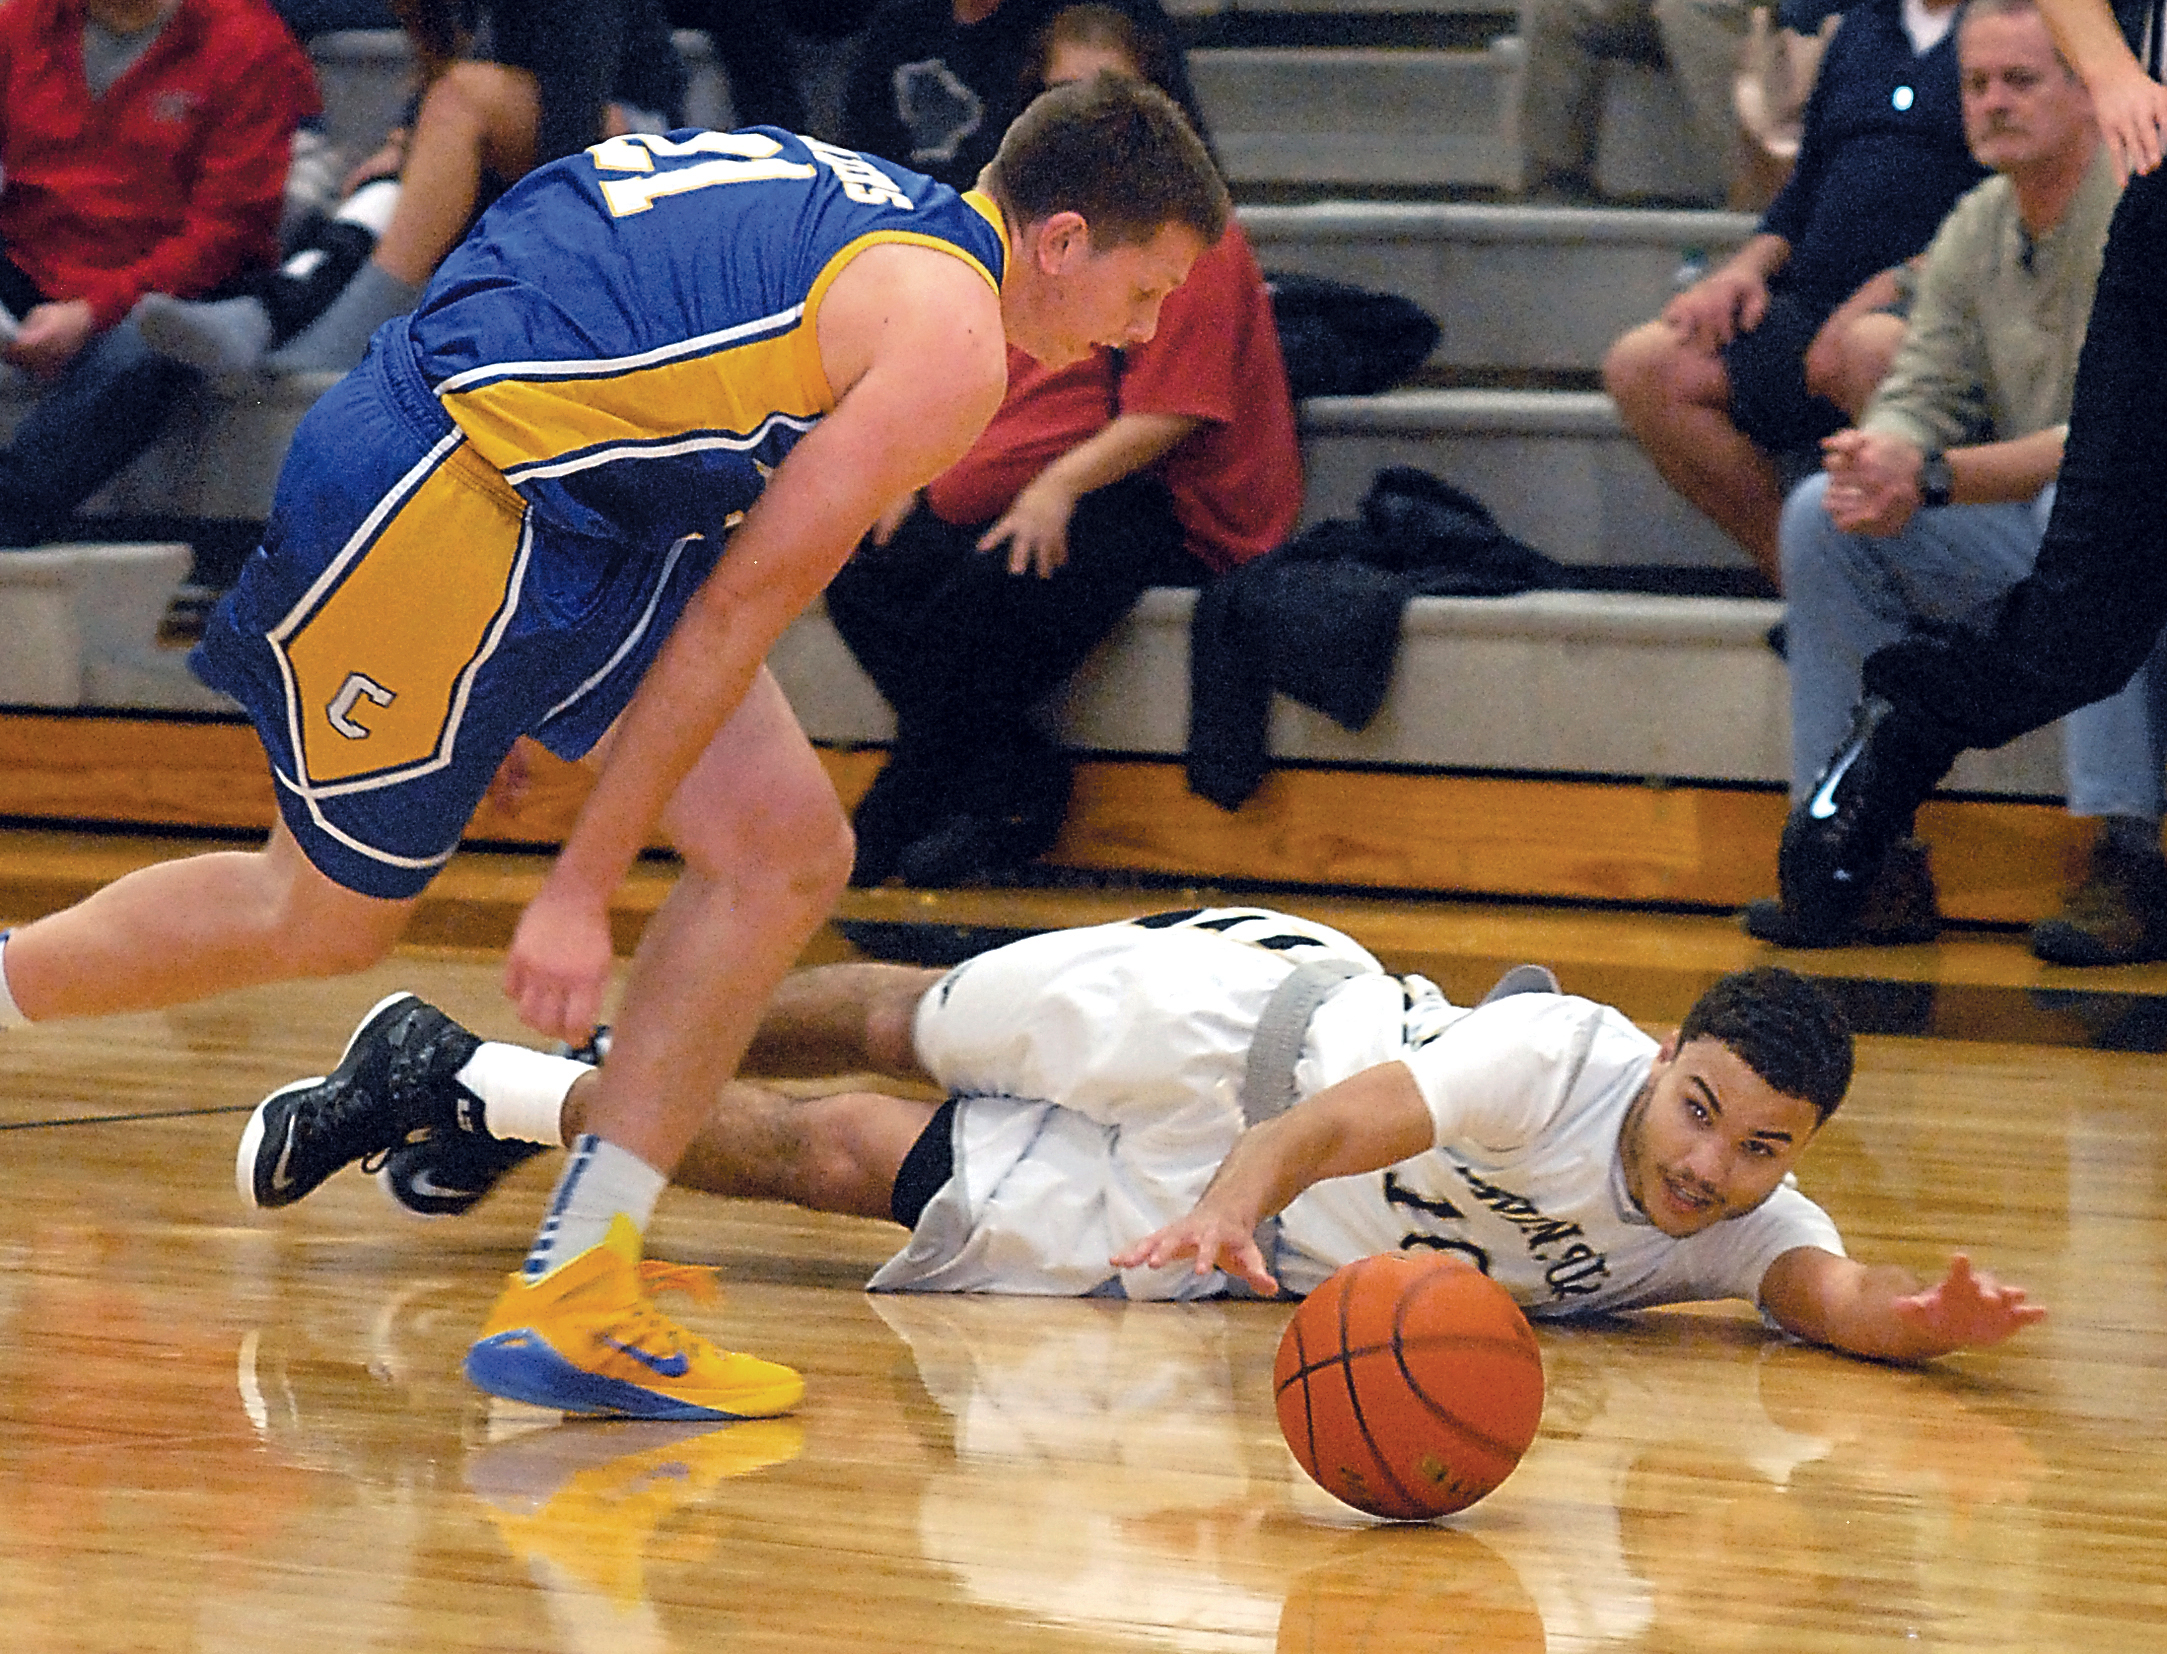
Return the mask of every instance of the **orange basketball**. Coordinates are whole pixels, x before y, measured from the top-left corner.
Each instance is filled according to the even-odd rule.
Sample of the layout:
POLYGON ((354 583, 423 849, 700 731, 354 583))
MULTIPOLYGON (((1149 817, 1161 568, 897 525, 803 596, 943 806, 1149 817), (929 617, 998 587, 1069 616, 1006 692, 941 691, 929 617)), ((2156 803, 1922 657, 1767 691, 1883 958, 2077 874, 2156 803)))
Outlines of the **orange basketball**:
POLYGON ((1449 1256, 1389 1254, 1360 1259, 1331 1274, 1299 1307, 1282 1336, 1275 1364, 1274 1389, 1281 1431, 1302 1468, 1325 1490, 1354 1507, 1391 1519, 1421 1520, 1462 1510, 1498 1487, 1515 1467, 1537 1433, 1545 1391, 1540 1352, 1526 1319, 1503 1288, 1466 1263, 1449 1256))

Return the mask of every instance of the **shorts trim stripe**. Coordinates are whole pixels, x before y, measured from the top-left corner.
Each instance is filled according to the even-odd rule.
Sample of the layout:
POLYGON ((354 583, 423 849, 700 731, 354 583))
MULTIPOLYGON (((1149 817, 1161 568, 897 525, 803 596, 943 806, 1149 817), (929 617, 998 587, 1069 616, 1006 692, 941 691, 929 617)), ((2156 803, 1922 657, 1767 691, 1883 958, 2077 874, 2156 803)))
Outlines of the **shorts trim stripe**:
POLYGON ((375 536, 385 520, 406 502, 465 438, 456 427, 442 437, 376 505, 337 554, 288 613, 267 636, 275 646, 286 643, 375 536))
POLYGON ((689 544, 705 537, 699 534, 691 534, 680 538, 671 546, 639 620, 604 664, 545 714, 544 722, 553 719, 573 706, 590 693, 630 654, 647 632, 661 603, 675 569, 689 544))
POLYGON ((275 766, 272 774, 278 783, 301 798, 307 806, 312 823, 327 836, 356 854, 386 865, 417 870, 440 868, 450 860, 459 847, 457 842, 439 853, 426 857, 407 857, 385 851, 361 841, 329 820, 317 806, 315 796, 275 766))

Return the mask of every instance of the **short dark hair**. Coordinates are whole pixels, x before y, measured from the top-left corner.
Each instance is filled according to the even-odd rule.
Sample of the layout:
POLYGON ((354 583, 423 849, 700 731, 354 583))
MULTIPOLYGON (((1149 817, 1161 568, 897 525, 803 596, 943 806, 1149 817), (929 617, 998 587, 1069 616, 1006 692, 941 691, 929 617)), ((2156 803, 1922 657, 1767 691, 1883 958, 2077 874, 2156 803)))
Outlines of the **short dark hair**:
POLYGON ((1698 1038, 1712 1038, 1725 1045, 1776 1092, 1812 1103, 1822 1123, 1837 1110, 1849 1086, 1854 1062, 1853 1038, 1847 1019, 1828 993, 1807 977, 1779 966, 1762 966, 1724 976, 1697 999, 1677 1033, 1680 1048, 1698 1038))
POLYGON ((1084 218, 1094 249, 1149 243, 1167 224, 1188 228, 1208 246, 1217 243, 1231 215, 1230 197, 1211 156, 1175 103, 1159 90, 1129 77, 1103 71, 1089 80, 1052 87, 1033 101, 1009 128, 987 172, 986 185, 1018 229, 1068 210, 1084 218))

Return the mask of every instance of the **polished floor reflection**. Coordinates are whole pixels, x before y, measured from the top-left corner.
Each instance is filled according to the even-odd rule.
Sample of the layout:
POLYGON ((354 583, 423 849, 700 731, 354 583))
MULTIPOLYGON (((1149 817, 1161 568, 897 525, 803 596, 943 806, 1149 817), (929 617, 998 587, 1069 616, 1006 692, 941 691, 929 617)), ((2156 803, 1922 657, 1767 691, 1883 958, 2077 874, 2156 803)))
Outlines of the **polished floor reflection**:
POLYGON ((1549 1395, 1539 1440, 1500 1491, 1449 1523, 1391 1528, 1339 1507, 1305 1481, 1276 1435, 1268 1374, 1284 1308, 867 1297, 858 1286, 899 1239, 891 1227, 673 1195, 653 1250, 719 1266, 727 1299, 687 1318, 808 1373, 808 1402, 793 1420, 713 1428, 581 1423, 485 1400, 459 1379, 457 1360, 531 1229, 551 1168, 541 1161, 468 1220, 415 1223, 353 1172, 275 1220, 243 1211, 230 1184, 240 1113, 266 1090, 333 1057, 357 1015, 392 985, 412 985, 508 1036, 492 962, 412 955, 356 981, 246 993, 198 1010, 8 1035, 0 1044, 0 1487, 0 1620, 8 1647, 41 1651, 504 1650, 615 1654, 767 1649, 1340 1651, 1731 1650, 2157 1650, 2167 1615, 2167 1101, 2157 1058, 2118 1052, 1924 1039, 1869 1039, 1854 1097, 1807 1161, 1802 1181, 1837 1215, 1856 1254, 1934 1269, 1954 1246, 2031 1287, 2054 1315, 2007 1349, 1910 1372, 1777 1342, 1739 1312, 1676 1312, 1541 1333, 1549 1395))

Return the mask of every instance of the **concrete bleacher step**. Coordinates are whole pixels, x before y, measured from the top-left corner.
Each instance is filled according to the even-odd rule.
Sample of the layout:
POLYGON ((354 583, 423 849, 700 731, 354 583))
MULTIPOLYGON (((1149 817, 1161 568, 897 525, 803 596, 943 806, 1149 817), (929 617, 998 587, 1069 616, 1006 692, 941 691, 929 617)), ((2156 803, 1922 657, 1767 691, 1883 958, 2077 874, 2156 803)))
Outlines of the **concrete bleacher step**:
POLYGON ((1463 487, 1485 501, 1507 531, 1563 563, 1747 569, 1746 554, 1665 486, 1621 422, 1610 399, 1600 392, 1488 390, 1406 390, 1373 397, 1311 399, 1300 408, 1306 481, 1304 521, 1351 516, 1381 466, 1410 464, 1463 487))
POLYGON ((1562 208, 1504 204, 1338 200, 1311 204, 1244 204, 1238 216, 1262 267, 1331 278, 1412 299, 1438 321, 1442 334, 1430 366, 1442 369, 1594 373, 1611 340, 1655 315, 1675 291, 1682 270, 1694 263, 1720 261, 1752 235, 1755 221, 1749 215, 1685 209, 1562 208))
POLYGON ((1351 187, 1514 187, 1518 180, 1518 163, 1507 142, 1511 67, 1490 51, 1269 48, 1193 49, 1188 66, 1230 183, 1351 187))
MULTIPOLYGON (((1381 465, 1413 464, 1465 487, 1486 501, 1507 530, 1563 562, 1593 565, 1643 564, 1744 569, 1745 555, 1664 486, 1600 392, 1459 389, 1401 391, 1373 397, 1311 399, 1300 410, 1306 480, 1305 521, 1350 514, 1381 465)), ((331 379, 310 376, 210 386, 184 403, 167 435, 88 502, 90 516, 135 514, 259 521, 266 515, 291 430, 331 379)), ((11 430, 29 404, 27 389, 0 390, 0 436, 11 430)))
MULTIPOLYGON (((183 543, 69 543, 0 553, 0 704, 52 707, 101 705, 202 706, 211 694, 181 672, 177 683, 169 677, 176 653, 158 648, 159 628, 192 563, 191 549, 183 543)), ((222 707, 231 704, 216 696, 208 704, 222 707)))
MULTIPOLYGON (((1361 190, 1426 188, 1513 191, 1527 183, 1518 128, 1525 50, 1519 37, 1502 33, 1480 48, 1227 46, 1194 48, 1187 54, 1193 82, 1230 182, 1238 188, 1315 186, 1361 190)), ((1683 98, 1667 70, 1619 61, 1602 69, 1593 181, 1603 195, 1620 200, 1718 200, 1725 192, 1720 170, 1692 141, 1683 98)))
MULTIPOLYGON (((1188 53, 1192 77, 1231 181, 1237 185, 1514 190, 1522 181, 1516 114, 1522 58, 1519 39, 1503 32, 1478 48, 1221 46, 1194 48, 1188 53)), ((1616 198, 1704 198, 1721 192, 1686 140, 1683 105, 1665 71, 1620 63, 1605 71, 1596 170, 1598 186, 1616 198)), ((324 94, 327 132, 333 143, 355 158, 369 152, 403 113, 412 91, 411 53, 402 32, 340 31, 315 37, 310 46, 324 94)), ((1249 4, 1207 2, 1182 8, 1192 20, 1228 13, 1485 17, 1501 11, 1495 0, 1262 0, 1249 4)), ((728 85, 704 32, 682 29, 673 36, 689 72, 686 119, 695 126, 728 125, 733 118, 728 85)), ((824 80, 833 65, 813 64, 811 79, 824 80)), ((830 103, 834 89, 822 85, 816 104, 830 103)))
MULTIPOLYGON (((1782 607, 1775 601, 1538 590, 1501 599, 1416 598, 1405 611, 1399 655, 1384 706, 1366 729, 1354 733, 1284 696, 1274 699, 1269 747, 1275 761, 1424 771, 1489 770, 1561 776, 1782 784, 1788 777, 1788 692, 1785 668, 1765 640, 1782 607)), ((1189 628, 1197 594, 1183 588, 1148 591, 1123 626, 1087 661, 1050 712, 1064 742, 1080 751, 1177 758, 1187 747, 1189 628)), ((894 736, 893 715, 816 604, 781 640, 768 662, 812 739, 840 747, 884 744, 894 736)), ((1955 790, 2031 797, 2059 795, 2062 787, 2058 732, 2049 729, 1994 752, 1967 754, 1947 784, 1955 790)))

